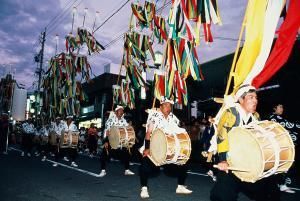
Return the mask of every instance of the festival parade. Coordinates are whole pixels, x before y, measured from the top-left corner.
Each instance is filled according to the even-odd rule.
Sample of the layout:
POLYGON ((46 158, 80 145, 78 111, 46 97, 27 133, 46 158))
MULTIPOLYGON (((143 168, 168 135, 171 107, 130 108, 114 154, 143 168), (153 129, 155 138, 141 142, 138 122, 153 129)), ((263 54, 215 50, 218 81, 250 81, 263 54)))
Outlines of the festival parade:
POLYGON ((28 1, 4 0, 0 8, 0 121, 0 201, 148 201, 300 201, 300 111, 298 95, 300 83, 300 0, 58 0, 28 1))

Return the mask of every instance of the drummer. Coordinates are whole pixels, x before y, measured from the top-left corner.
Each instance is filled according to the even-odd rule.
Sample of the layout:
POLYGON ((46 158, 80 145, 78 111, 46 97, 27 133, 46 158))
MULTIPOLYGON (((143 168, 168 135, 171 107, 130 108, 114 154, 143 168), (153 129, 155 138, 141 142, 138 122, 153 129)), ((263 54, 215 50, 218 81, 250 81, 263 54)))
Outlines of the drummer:
MULTIPOLYGON (((163 130, 166 128, 178 128, 179 123, 179 119, 171 112, 174 102, 164 97, 162 97, 160 104, 160 110, 155 111, 150 113, 149 114, 146 125, 146 133, 144 147, 141 148, 141 152, 143 149, 143 157, 141 163, 140 172, 141 192, 140 194, 141 198, 149 198, 148 185, 148 179, 149 175, 155 168, 159 170, 159 167, 155 166, 149 158, 147 157, 150 153, 150 136, 154 129, 158 128, 163 130)), ((172 164, 168 166, 172 166, 176 169, 177 177, 177 181, 178 185, 176 191, 177 194, 190 194, 193 192, 185 186, 185 182, 187 175, 187 169, 186 165, 178 165, 172 164)))
POLYGON ((217 181, 211 191, 210 197, 211 201, 236 201, 238 197, 239 192, 243 192, 252 196, 251 199, 259 201, 280 200, 280 196, 279 191, 274 180, 276 177, 269 177, 258 181, 254 183, 243 182, 227 169, 229 168, 227 151, 229 151, 228 136, 229 131, 233 128, 248 124, 251 122, 259 120, 259 115, 256 111, 256 109, 258 102, 256 90, 252 85, 241 85, 234 96, 235 102, 234 106, 224 111, 217 126, 217 148, 219 160, 218 166, 217 181))
POLYGON ((49 151, 49 146, 48 142, 49 136, 49 125, 43 123, 43 124, 39 131, 41 137, 40 152, 42 156, 42 157, 41 161, 45 161, 46 159, 46 157, 49 151))
MULTIPOLYGON (((64 125, 63 132, 69 132, 69 131, 73 132, 77 132, 78 130, 76 125, 74 124, 73 117, 74 116, 70 115, 66 117, 66 122, 65 120, 64 125)), ((79 167, 78 166, 75 161, 78 155, 77 148, 66 148, 67 151, 71 159, 71 166, 75 167, 79 167)))
POLYGON ((54 162, 53 167, 57 167, 58 165, 58 163, 57 163, 60 156, 64 156, 63 160, 68 161, 70 160, 66 157, 66 151, 63 149, 59 149, 59 140, 62 132, 65 126, 64 127, 64 122, 62 121, 60 116, 57 116, 54 122, 51 122, 51 126, 50 131, 54 133, 55 133, 56 137, 56 142, 58 143, 51 144, 50 147, 51 152, 54 152, 55 156, 55 164, 54 162))
POLYGON ((35 128, 33 122, 31 118, 30 118, 22 124, 22 151, 21 156, 24 156, 26 151, 28 157, 31 157, 32 147, 33 142, 32 142, 34 135, 36 129, 35 128))
POLYGON ((121 127, 125 127, 129 125, 124 117, 124 109, 121 105, 117 105, 114 111, 115 112, 111 112, 109 117, 107 121, 106 120, 105 128, 103 136, 104 145, 101 154, 100 158, 101 164, 101 171, 99 175, 99 177, 104 177, 106 174, 106 162, 109 158, 109 155, 114 155, 119 156, 119 157, 124 164, 125 170, 124 174, 127 175, 134 175, 134 173, 130 170, 129 169, 129 164, 130 156, 129 149, 125 147, 121 147, 117 149, 111 149, 109 145, 108 138, 109 133, 110 135, 110 129, 112 126, 121 127))

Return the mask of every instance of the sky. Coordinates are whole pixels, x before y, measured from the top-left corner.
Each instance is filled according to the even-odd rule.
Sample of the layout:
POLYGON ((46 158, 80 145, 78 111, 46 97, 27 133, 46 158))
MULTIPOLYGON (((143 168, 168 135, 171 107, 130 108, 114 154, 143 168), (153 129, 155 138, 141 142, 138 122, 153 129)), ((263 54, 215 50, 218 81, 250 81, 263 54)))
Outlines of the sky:
MULTIPOLYGON (((85 28, 91 30, 95 21, 96 28, 111 15, 115 11, 128 0, 24 0, 1 0, 0 15, 0 76, 2 77, 7 73, 12 72, 18 83, 25 85, 26 88, 32 90, 36 85, 38 78, 35 74, 38 65, 34 61, 34 57, 41 47, 39 40, 42 31, 46 30, 46 37, 43 68, 45 71, 48 67, 48 60, 58 52, 64 51, 65 47, 64 37, 72 30, 72 10, 75 5, 77 9, 74 20, 74 28, 83 26, 84 11, 86 7, 85 28), (58 46, 56 47, 55 35, 58 35, 58 46), (99 16, 96 18, 95 12, 99 11, 99 16)), ((212 25, 212 32, 214 39, 214 43, 206 44, 203 40, 197 50, 200 64, 231 53, 235 51, 246 6, 248 0, 218 0, 220 13, 223 25, 212 25)), ((95 32, 95 38, 104 46, 109 44, 121 34, 127 31, 131 14, 130 1, 116 14, 95 32)), ((123 40, 121 39, 116 41, 106 48, 106 50, 88 57, 94 75, 98 75, 104 72, 103 66, 108 63, 120 64, 123 51, 123 40)), ((167 16, 170 9, 170 4, 162 11, 162 16, 167 16)), ((157 7, 161 7, 165 0, 157 0, 157 7)), ((161 46, 154 46, 154 51, 158 50, 162 51, 161 46)))

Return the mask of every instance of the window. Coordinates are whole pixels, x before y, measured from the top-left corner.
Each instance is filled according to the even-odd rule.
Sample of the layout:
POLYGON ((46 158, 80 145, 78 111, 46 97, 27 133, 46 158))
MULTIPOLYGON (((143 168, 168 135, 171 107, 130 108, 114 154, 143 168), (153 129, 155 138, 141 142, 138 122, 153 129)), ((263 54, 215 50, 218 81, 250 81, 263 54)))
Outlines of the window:
POLYGON ((82 109, 82 113, 84 114, 89 113, 94 111, 94 105, 86 107, 84 107, 82 109))

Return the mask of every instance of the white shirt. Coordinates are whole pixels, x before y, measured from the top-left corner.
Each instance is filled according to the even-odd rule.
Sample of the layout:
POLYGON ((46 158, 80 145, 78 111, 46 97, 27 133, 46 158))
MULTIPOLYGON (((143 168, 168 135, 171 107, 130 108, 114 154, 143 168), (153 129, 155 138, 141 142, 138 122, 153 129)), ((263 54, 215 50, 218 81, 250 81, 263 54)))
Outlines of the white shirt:
POLYGON ((31 123, 26 122, 22 124, 22 127, 25 133, 28 134, 35 134, 36 129, 35 129, 33 124, 31 123))
POLYGON ((105 124, 104 136, 103 136, 105 139, 107 131, 110 130, 110 129, 112 126, 125 127, 129 125, 124 117, 124 115, 119 119, 114 112, 112 113, 111 113, 109 118, 108 119, 105 124))
POLYGON ((166 133, 171 134, 186 133, 185 129, 179 127, 179 119, 171 112, 166 118, 160 110, 150 110, 149 113, 146 125, 146 133, 149 128, 152 128, 152 131, 157 128, 160 129, 166 133))
MULTIPOLYGON (((179 123, 180 123, 178 118, 172 113, 171 113, 165 118, 163 114, 160 110, 149 110, 149 113, 148 118, 146 124, 146 133, 149 128, 153 129, 152 130, 152 132, 156 129, 160 129, 166 134, 171 134, 186 133, 186 130, 183 128, 178 127, 179 123)), ((145 143, 144 141, 144 145, 138 150, 142 153, 145 148, 145 143)))
POLYGON ((247 115, 246 111, 239 105, 241 104, 236 104, 236 108, 240 115, 240 124, 239 126, 243 125, 247 125, 248 121, 249 123, 250 117, 252 120, 251 122, 257 121, 257 119, 252 113, 248 113, 247 115))
POLYGON ((40 135, 47 136, 49 135, 49 133, 48 129, 44 126, 42 127, 41 128, 39 132, 40 135))
POLYGON ((73 121, 72 121, 68 127, 67 122, 63 122, 63 126, 65 126, 63 128, 64 132, 69 132, 69 131, 73 132, 78 131, 77 126, 75 125, 73 121))
POLYGON ((50 130, 55 132, 57 135, 61 135, 61 133, 64 128, 64 122, 60 121, 58 125, 57 124, 56 122, 51 122, 51 126, 50 130))

